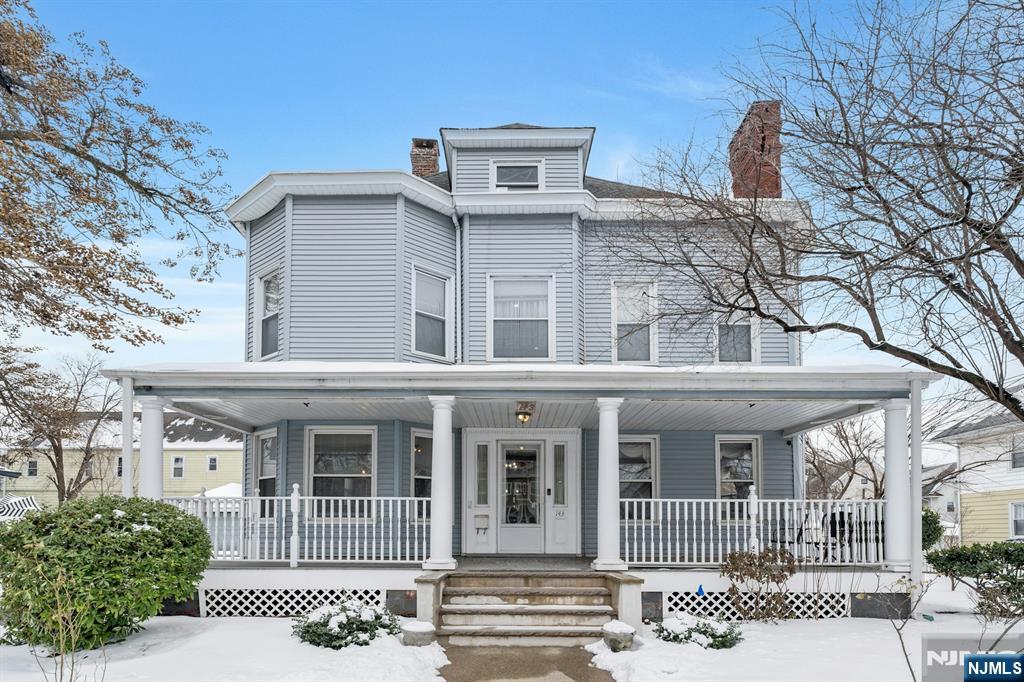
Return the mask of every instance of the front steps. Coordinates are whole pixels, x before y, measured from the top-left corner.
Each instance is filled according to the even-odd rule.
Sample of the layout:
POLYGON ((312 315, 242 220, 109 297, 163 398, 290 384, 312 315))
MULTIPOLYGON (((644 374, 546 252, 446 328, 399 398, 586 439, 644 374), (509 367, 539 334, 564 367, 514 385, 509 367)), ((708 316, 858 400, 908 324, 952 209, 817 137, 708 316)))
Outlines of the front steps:
POLYGON ((606 574, 591 572, 537 572, 481 571, 477 572, 453 572, 447 576, 441 594, 438 635, 447 638, 450 645, 495 645, 576 646, 591 643, 601 637, 601 626, 616 618, 612 587, 606 574))

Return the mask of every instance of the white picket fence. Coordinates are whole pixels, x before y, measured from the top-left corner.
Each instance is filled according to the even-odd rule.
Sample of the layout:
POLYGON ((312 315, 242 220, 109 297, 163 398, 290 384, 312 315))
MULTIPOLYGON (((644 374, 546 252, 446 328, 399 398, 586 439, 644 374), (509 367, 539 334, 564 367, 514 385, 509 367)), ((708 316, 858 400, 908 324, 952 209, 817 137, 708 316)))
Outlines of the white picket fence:
POLYGON ((297 484, 290 496, 225 498, 193 497, 163 498, 166 502, 200 519, 210 535, 213 560, 288 562, 291 566, 309 562, 422 563, 429 555, 429 499, 408 497, 317 497, 299 496, 297 484))
POLYGON ((884 562, 883 521, 883 500, 835 500, 759 499, 753 490, 749 499, 623 499, 620 537, 623 560, 629 565, 677 566, 694 565, 719 565, 729 553, 770 547, 788 550, 800 563, 833 566, 871 566, 884 562))

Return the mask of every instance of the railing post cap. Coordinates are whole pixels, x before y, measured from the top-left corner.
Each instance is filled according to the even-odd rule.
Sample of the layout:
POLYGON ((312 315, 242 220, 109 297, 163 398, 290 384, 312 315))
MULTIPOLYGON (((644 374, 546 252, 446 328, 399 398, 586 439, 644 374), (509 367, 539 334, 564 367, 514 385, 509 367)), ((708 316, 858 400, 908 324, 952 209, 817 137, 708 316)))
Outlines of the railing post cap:
POLYGON ((299 484, 297 483, 293 483, 292 490, 293 493, 298 493, 299 491, 299 484))

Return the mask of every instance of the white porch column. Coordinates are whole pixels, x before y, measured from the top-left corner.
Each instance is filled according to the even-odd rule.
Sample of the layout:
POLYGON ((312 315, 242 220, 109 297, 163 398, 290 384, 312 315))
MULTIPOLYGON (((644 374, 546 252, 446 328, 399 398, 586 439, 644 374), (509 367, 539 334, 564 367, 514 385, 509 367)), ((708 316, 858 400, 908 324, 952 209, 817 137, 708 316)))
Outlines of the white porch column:
POLYGON ((916 379, 911 382, 911 406, 910 473, 911 543, 911 581, 919 585, 923 579, 922 519, 923 501, 922 478, 922 381, 916 379))
POLYGON ((453 513, 454 500, 453 487, 454 470, 453 465, 453 449, 452 416, 455 398, 451 396, 428 396, 433 408, 431 495, 430 515, 430 556, 422 565, 426 570, 454 570, 458 565, 452 555, 453 513))
POLYGON ((136 399, 140 403, 141 414, 140 457, 139 496, 159 500, 163 495, 163 450, 164 428, 164 409, 166 402, 163 398, 152 396, 141 396, 136 399))
POLYGON ((122 468, 121 495, 126 498, 134 496, 134 395, 133 380, 129 377, 123 377, 122 382, 121 398, 122 404, 122 419, 121 432, 122 446, 121 450, 122 468))
POLYGON ((895 399, 884 403, 884 456, 885 476, 884 547, 886 564, 898 570, 908 570, 912 553, 911 542, 911 524, 910 483, 908 453, 907 422, 908 399, 895 399))
POLYGON ((618 469, 619 435, 618 413, 623 398, 598 398, 599 418, 597 524, 598 547, 597 556, 591 565, 595 570, 610 571, 627 570, 626 564, 621 560, 619 538, 619 478, 618 469))

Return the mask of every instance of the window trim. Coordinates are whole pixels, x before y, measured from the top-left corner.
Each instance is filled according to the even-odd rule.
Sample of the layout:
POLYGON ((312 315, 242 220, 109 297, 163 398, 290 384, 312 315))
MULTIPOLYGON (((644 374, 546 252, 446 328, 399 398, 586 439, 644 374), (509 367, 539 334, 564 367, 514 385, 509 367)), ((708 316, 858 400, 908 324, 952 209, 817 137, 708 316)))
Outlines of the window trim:
POLYGON ((255 293, 257 298, 253 305, 257 316, 254 322, 254 340, 253 357, 258 361, 272 360, 281 356, 281 333, 280 328, 284 297, 280 269, 275 267, 266 269, 255 275, 256 281, 255 293), (264 289, 265 281, 271 277, 277 277, 281 302, 277 313, 278 319, 278 349, 273 353, 262 356, 263 322, 267 316, 265 312, 264 289))
POLYGON ((1014 533, 1014 507, 1017 506, 1024 508, 1024 500, 1010 501, 1008 507, 1008 538, 1012 540, 1024 540, 1024 534, 1019 535, 1014 533))
POLYGON ((628 365, 658 365, 658 327, 657 284, 656 280, 640 278, 633 279, 625 278, 612 279, 610 284, 611 314, 611 321, 610 319, 612 351, 611 355, 613 364, 628 365), (650 287, 651 310, 656 318, 647 326, 650 346, 650 359, 646 361, 619 361, 618 354, 617 314, 619 297, 617 288, 621 285, 646 285, 650 287))
POLYGON ((753 463, 753 481, 759 497, 763 496, 762 485, 763 453, 763 441, 762 436, 754 434, 715 434, 715 472, 716 476, 715 495, 714 499, 722 501, 721 492, 720 445, 724 442, 754 442, 753 463))
MULTIPOLYGON (((454 276, 422 265, 418 263, 413 263, 412 268, 410 311, 410 323, 411 339, 410 354, 417 357, 448 362, 454 362, 454 312, 455 308, 454 291, 454 276), (442 280, 444 284, 445 312, 444 318, 445 330, 445 356, 440 356, 416 349, 416 317, 419 312, 416 306, 416 281, 419 273, 442 280)), ((429 313, 422 313, 434 318, 439 319, 429 313)))
POLYGON ((1016 467, 1013 461, 1015 452, 1018 452, 1018 446, 1019 448, 1019 452, 1024 453, 1024 435, 1011 435, 1008 460, 1008 470, 1011 472, 1024 472, 1024 466, 1016 467))
POLYGON ((485 349, 487 362, 555 362, 557 358, 556 337, 556 275, 552 273, 487 273, 486 290, 486 310, 485 349), (515 358, 495 357, 493 352, 494 334, 494 281, 499 280, 529 280, 546 279, 548 283, 548 357, 524 357, 515 358))
MULTIPOLYGON (((660 499, 660 434, 624 434, 620 433, 617 447, 624 443, 646 442, 651 444, 652 494, 651 500, 660 499)), ((617 453, 617 482, 620 486, 622 482, 617 453)), ((624 525, 627 521, 620 514, 619 522, 624 525)), ((620 503, 626 499, 645 499, 643 498, 621 498, 621 492, 619 498, 620 503)), ((656 520, 653 514, 646 523, 652 523, 656 520)), ((635 524, 638 520, 633 520, 628 523, 635 524)))
MULTIPOLYGON (((415 491, 415 480, 418 478, 428 478, 422 476, 417 476, 415 472, 415 441, 417 437, 433 439, 433 431, 428 429, 418 428, 411 428, 410 431, 409 451, 410 457, 410 468, 409 497, 420 499, 431 499, 429 496, 424 498, 416 498, 415 491)), ((432 481, 433 476, 428 477, 432 481)))
POLYGON ((185 478, 185 459, 184 455, 179 455, 177 456, 172 456, 171 463, 171 480, 181 480, 185 478), (179 459, 181 463, 180 470, 181 468, 181 474, 176 476, 175 471, 178 468, 176 463, 179 459))
POLYGON ((721 319, 714 320, 713 327, 713 364, 725 366, 752 366, 761 364, 761 328, 759 318, 753 315, 749 315, 749 320, 751 339, 751 360, 747 362, 737 361, 724 361, 720 360, 719 324, 736 325, 742 324, 742 316, 732 315, 721 319))
MULTIPOLYGON (((318 497, 313 494, 313 445, 315 436, 319 434, 338 434, 371 435, 371 449, 370 498, 377 497, 378 445, 378 426, 342 426, 320 425, 309 425, 304 428, 304 484, 307 497, 318 497)), ((367 476, 337 475, 320 475, 343 478, 364 478, 367 476)))
POLYGON ((206 473, 219 472, 219 456, 215 455, 207 455, 207 466, 206 473), (213 468, 209 468, 211 464, 213 464, 213 468))
POLYGON ((545 159, 541 157, 528 157, 524 158, 508 157, 490 159, 489 168, 489 180, 488 187, 491 192, 513 193, 546 192, 545 173, 545 159), (506 187, 498 187, 497 182, 497 167, 506 165, 515 166, 536 166, 538 170, 538 181, 536 189, 511 190, 506 187))
POLYGON ((117 455, 115 462, 115 477, 119 479, 123 477, 123 455, 117 455))
POLYGON ((27 459, 25 468, 26 472, 26 478, 37 478, 39 474, 39 459, 27 459), (35 466, 35 473, 31 473, 32 465, 33 463, 35 466))
MULTIPOLYGON (((278 437, 278 432, 277 427, 254 432, 252 436, 253 448, 252 458, 253 456, 253 494, 259 497, 259 483, 262 478, 271 478, 262 476, 262 464, 260 454, 260 440, 271 437, 278 437)), ((281 441, 278 439, 278 449, 277 470, 274 475, 275 483, 275 493, 274 497, 277 497, 281 462, 280 451, 281 441)))

